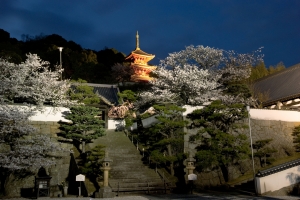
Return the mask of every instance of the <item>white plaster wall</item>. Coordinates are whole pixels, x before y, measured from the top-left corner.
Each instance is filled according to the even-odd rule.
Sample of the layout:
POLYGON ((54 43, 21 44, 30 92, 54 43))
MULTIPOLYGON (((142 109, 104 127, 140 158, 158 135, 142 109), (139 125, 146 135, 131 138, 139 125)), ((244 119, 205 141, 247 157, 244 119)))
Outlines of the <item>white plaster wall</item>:
POLYGON ((110 119, 109 118, 108 123, 107 129, 112 130, 120 129, 124 127, 125 127, 125 120, 116 120, 110 119))
POLYGON ((267 192, 272 192, 299 182, 300 182, 300 166, 296 166, 294 167, 268 176, 262 177, 256 177, 257 190, 258 194, 263 194, 267 192))
POLYGON ((290 122, 299 122, 300 120, 300 112, 296 111, 280 110, 276 110, 258 109, 250 109, 250 115, 252 119, 271 120, 283 121, 290 122))
MULTIPOLYGON (((154 123, 158 121, 155 117, 157 116, 154 116, 156 115, 152 116, 148 118, 142 120, 143 126, 143 127, 147 127, 154 123)), ((138 129, 137 128, 137 124, 136 122, 129 128, 132 130, 138 129)))
MULTIPOLYGON (((71 111, 67 108, 63 107, 52 107, 48 106, 50 107, 43 107, 42 110, 34 112, 33 116, 29 117, 29 120, 32 121, 43 121, 52 122, 65 121, 67 122, 70 121, 64 118, 64 115, 71 111)), ((21 109, 25 109, 29 108, 27 106, 19 105, 9 105, 9 107, 17 108, 18 109, 23 110, 21 109)), ((33 107, 32 107, 33 109, 35 108, 33 107)))
POLYGON ((144 127, 147 127, 154 123, 158 121, 156 118, 156 116, 152 116, 150 117, 142 120, 142 122, 144 127))
POLYGON ((68 112, 69 114, 70 110, 69 108, 61 107, 43 107, 45 108, 41 111, 36 111, 34 115, 28 119, 31 121, 51 121, 55 122, 62 121, 68 122, 70 120, 65 119, 64 117, 68 112))

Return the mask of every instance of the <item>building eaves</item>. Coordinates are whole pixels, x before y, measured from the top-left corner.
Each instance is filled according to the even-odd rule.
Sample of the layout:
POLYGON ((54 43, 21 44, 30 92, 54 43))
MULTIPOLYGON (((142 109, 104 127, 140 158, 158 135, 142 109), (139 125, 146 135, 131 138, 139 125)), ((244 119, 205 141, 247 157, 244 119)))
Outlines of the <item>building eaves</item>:
POLYGON ((300 159, 296 159, 298 160, 291 161, 277 166, 264 170, 260 171, 256 174, 256 177, 264 177, 272 174, 277 173, 284 170, 297 166, 299 166, 300 164, 300 159))
POLYGON ((253 87, 256 93, 261 92, 259 93, 265 94, 268 96, 268 100, 267 100, 262 104, 265 106, 271 105, 279 101, 286 101, 294 98, 298 98, 300 95, 300 63, 279 72, 262 78, 256 81, 253 85, 253 87))

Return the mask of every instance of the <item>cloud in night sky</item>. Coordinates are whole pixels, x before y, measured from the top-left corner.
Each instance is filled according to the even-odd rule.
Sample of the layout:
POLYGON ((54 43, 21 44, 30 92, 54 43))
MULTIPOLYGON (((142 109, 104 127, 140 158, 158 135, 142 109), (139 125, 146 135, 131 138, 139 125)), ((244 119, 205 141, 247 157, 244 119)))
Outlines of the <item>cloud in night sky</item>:
POLYGON ((11 34, 11 36, 21 40, 22 34, 34 36, 42 34, 48 35, 57 34, 68 40, 72 40, 85 48, 92 49, 98 51, 105 47, 114 48, 126 54, 130 53, 135 47, 135 36, 137 29, 139 32, 141 49, 156 56, 153 62, 157 64, 170 53, 182 50, 189 45, 203 45, 228 50, 234 50, 240 53, 252 52, 262 46, 264 47, 265 60, 266 66, 275 65, 282 60, 287 67, 300 62, 300 1, 296 0, 242 0, 203 0, 199 1, 193 0, 170 0, 132 1, 103 0, 99 1, 89 0, 84 1, 80 0, 65 1, 57 0, 1 0, 0 5, 0 27, 11 34))

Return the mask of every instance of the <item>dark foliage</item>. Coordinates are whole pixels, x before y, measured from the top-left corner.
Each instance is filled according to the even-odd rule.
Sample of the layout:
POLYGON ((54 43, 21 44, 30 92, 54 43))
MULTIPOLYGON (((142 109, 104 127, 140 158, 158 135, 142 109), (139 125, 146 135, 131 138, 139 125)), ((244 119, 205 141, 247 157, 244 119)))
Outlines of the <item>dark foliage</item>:
POLYGON ((241 121, 248 116, 244 105, 238 103, 226 105, 219 100, 217 100, 202 109, 196 110, 187 116, 192 122, 191 127, 199 129, 197 134, 190 137, 190 142, 197 141, 200 143, 197 149, 196 157, 197 163, 197 170, 204 171, 207 169, 220 168, 223 174, 224 180, 227 181, 231 180, 229 167, 237 163, 241 160, 247 158, 249 151, 249 146, 246 135, 238 131, 246 127, 241 121))
POLYGON ((256 141, 253 145, 253 149, 257 150, 256 151, 254 154, 254 156, 259 158, 261 167, 265 167, 267 164, 271 164, 272 161, 274 161, 274 158, 271 157, 273 153, 275 153, 278 151, 274 148, 269 146, 269 145, 272 140, 273 139, 267 139, 263 140, 260 140, 256 141))
POLYGON ((14 38, 10 38, 10 34, 4 30, 0 28, 0 56, 13 63, 19 64, 25 60, 28 53, 37 54, 42 60, 49 61, 51 69, 55 70, 55 65, 60 65, 60 53, 57 47, 64 47, 61 53, 62 61, 62 66, 64 70, 63 75, 63 79, 76 79, 80 78, 94 83, 113 83, 114 79, 112 78, 111 69, 112 66, 117 63, 123 63, 125 58, 124 54, 112 48, 111 49, 107 48, 99 51, 84 49, 78 44, 73 41, 68 41, 61 36, 56 34, 48 35, 41 34, 37 36, 22 35, 22 42, 14 38))

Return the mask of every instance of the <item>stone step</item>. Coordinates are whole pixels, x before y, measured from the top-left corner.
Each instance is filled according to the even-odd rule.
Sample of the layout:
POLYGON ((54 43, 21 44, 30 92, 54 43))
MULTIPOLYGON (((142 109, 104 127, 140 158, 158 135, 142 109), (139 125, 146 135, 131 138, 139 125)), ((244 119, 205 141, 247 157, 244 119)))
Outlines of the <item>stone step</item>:
POLYGON ((125 134, 121 132, 117 132, 107 131, 106 135, 95 140, 94 139, 94 143, 90 143, 89 146, 90 149, 99 144, 107 146, 105 149, 108 154, 108 157, 113 160, 111 164, 111 169, 109 173, 109 183, 113 189, 114 188, 120 187, 118 188, 125 192, 134 191, 144 191, 150 189, 151 185, 153 185, 152 190, 159 189, 163 188, 163 182, 158 174, 152 169, 145 165, 142 161, 143 157, 131 141, 125 134))
POLYGON ((159 180, 161 179, 154 175, 142 175, 144 176, 134 174, 128 175, 125 173, 118 173, 120 172, 112 174, 110 176, 111 181, 113 178, 114 180, 125 179, 133 179, 133 178, 137 180, 148 180, 155 179, 159 180))
POLYGON ((134 187, 149 187, 147 186, 152 187, 162 187, 164 184, 163 183, 153 182, 135 183, 137 182, 128 183, 119 182, 115 183, 109 183, 111 187, 129 187, 127 188, 134 187))
MULTIPOLYGON (((154 176, 150 177, 152 176, 146 176, 142 177, 138 176, 131 176, 132 179, 134 179, 136 180, 131 182, 138 182, 153 181, 161 181, 162 183, 161 179, 157 178, 154 176)), ((110 180, 109 181, 113 180, 116 181, 121 181, 125 179, 125 180, 128 179, 128 176, 124 175, 118 175, 114 176, 111 176, 110 180)))
MULTIPOLYGON (((123 168, 121 167, 117 168, 117 167, 113 169, 110 172, 110 174, 113 174, 118 172, 130 175, 134 174, 141 175, 141 176, 144 175, 153 175, 158 176, 158 174, 156 174, 154 170, 152 172, 149 168, 143 167, 138 168, 142 170, 139 170, 133 171, 127 170, 129 168, 125 167, 123 168), (128 171, 124 171, 124 169, 125 169, 128 171)), ((134 169, 139 169, 135 167, 134 169)), ((129 165, 128 167, 130 167, 129 165)))
POLYGON ((141 182, 137 182, 137 179, 134 179, 125 178, 121 179, 113 179, 108 182, 111 184, 115 184, 120 183, 124 184, 131 183, 152 183, 154 184, 163 183, 159 180, 161 179, 153 179, 145 180, 141 180, 141 182))
POLYGON ((153 190, 151 191, 156 190, 163 190, 166 188, 162 185, 160 186, 151 186, 147 187, 149 186, 139 187, 112 187, 111 185, 112 190, 115 191, 125 192, 134 191, 142 191, 153 190))

